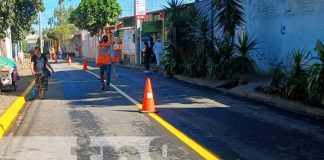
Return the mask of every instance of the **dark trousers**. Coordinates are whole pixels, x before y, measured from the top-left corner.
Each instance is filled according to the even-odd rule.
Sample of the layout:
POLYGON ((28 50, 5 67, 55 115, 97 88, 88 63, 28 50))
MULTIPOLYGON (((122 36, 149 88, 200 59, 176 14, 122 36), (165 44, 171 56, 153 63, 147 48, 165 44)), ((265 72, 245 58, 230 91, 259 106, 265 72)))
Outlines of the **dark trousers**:
POLYGON ((145 67, 148 72, 149 70, 150 65, 149 67, 150 64, 150 58, 149 57, 145 57, 145 67))
POLYGON ((109 88, 110 87, 111 73, 111 64, 105 64, 101 66, 100 69, 100 75, 102 86, 103 87, 109 88), (103 76, 105 73, 106 81, 106 87, 103 79, 103 76))

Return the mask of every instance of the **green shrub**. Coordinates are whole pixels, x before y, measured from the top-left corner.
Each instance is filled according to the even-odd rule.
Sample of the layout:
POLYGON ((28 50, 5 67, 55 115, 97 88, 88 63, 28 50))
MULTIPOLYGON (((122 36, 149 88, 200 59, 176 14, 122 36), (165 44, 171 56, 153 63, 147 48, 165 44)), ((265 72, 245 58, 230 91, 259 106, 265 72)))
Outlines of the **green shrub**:
POLYGON ((313 64, 311 67, 308 78, 308 84, 307 88, 310 95, 310 99, 314 100, 316 104, 320 104, 324 105, 323 103, 324 99, 324 46, 323 44, 319 39, 316 44, 316 50, 318 54, 320 62, 320 63, 313 64))
POLYGON ((175 48, 171 45, 169 46, 165 49, 165 53, 161 56, 161 61, 164 66, 164 74, 168 76, 171 76, 176 73, 176 69, 177 65, 175 54, 175 48))
POLYGON ((231 41, 231 37, 226 36, 224 39, 216 41, 217 51, 219 55, 220 59, 220 62, 218 63, 218 67, 220 71, 221 77, 220 75, 220 79, 230 79, 233 77, 233 73, 230 72, 233 71, 229 68, 231 68, 231 60, 233 57, 234 51, 234 47, 231 41))
POLYGON ((221 70, 218 68, 218 64, 217 66, 218 62, 214 59, 210 58, 208 58, 206 65, 206 78, 210 80, 215 80, 220 79, 220 77, 221 73, 219 71, 221 70))
POLYGON ((287 81, 284 87, 284 94, 287 98, 295 100, 303 100, 307 98, 308 97, 307 86, 307 73, 306 66, 309 60, 310 52, 306 52, 306 50, 296 50, 292 52, 293 63, 294 62, 291 72, 288 74, 287 81))
POLYGON ((184 73, 189 76, 194 77, 201 76, 205 76, 206 70, 206 55, 204 52, 204 48, 200 46, 201 47, 197 47, 196 51, 191 55, 184 61, 184 73))
POLYGON ((282 72, 282 67, 281 63, 277 64, 276 64, 274 68, 271 71, 272 80, 271 81, 270 86, 277 88, 282 88, 283 83, 284 81, 284 77, 285 75, 283 71, 282 72))
POLYGON ((31 54, 29 53, 24 53, 24 58, 30 58, 31 54))

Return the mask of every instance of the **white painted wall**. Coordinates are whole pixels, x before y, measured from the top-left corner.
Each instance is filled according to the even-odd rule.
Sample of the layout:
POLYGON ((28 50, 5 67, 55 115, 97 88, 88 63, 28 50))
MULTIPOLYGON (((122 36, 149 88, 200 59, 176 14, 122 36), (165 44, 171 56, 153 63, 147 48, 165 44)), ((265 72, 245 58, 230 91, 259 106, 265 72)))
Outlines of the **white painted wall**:
POLYGON ((97 36, 91 37, 90 37, 88 32, 86 31, 82 31, 82 45, 83 53, 83 57, 94 58, 95 58, 97 54, 97 51, 96 46, 100 43, 98 42, 98 38, 97 36))
POLYGON ((5 44, 6 48, 7 58, 13 58, 12 53, 12 44, 11 35, 11 31, 9 27, 7 31, 8 35, 5 39, 5 44))

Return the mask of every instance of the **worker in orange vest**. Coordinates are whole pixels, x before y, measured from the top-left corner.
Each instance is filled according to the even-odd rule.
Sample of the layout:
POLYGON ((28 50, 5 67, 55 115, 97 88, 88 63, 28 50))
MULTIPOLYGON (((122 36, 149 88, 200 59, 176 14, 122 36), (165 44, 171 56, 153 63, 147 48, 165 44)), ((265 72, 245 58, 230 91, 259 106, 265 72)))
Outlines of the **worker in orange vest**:
POLYGON ((102 91, 107 90, 107 92, 110 88, 111 70, 113 62, 114 64, 113 59, 114 55, 111 43, 109 41, 108 35, 107 37, 106 35, 102 37, 102 43, 97 46, 98 52, 96 64, 100 69, 100 77, 102 85, 101 88, 102 91), (103 76, 105 73, 106 81, 106 85, 104 82, 103 76))

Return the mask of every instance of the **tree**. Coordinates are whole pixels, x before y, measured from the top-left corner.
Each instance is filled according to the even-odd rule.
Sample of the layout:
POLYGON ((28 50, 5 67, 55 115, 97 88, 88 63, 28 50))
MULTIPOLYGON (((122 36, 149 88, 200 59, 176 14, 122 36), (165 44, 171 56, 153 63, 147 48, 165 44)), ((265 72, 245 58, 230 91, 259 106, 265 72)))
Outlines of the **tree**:
POLYGON ((167 19, 168 37, 170 37, 171 42, 174 46, 176 51, 177 49, 178 51, 179 37, 180 37, 178 34, 182 28, 181 27, 184 21, 183 22, 183 17, 181 14, 181 10, 184 3, 183 0, 169 0, 168 2, 167 0, 168 6, 165 7, 167 14, 167 19))
POLYGON ((227 35, 233 38, 235 35, 235 31, 238 27, 243 25, 246 21, 244 19, 245 15, 243 11, 244 9, 242 4, 242 0, 213 0, 213 9, 215 9, 214 13, 216 13, 216 23, 217 27, 223 31, 224 35, 227 35))
POLYGON ((69 19, 70 22, 74 24, 77 28, 82 29, 88 30, 89 31, 91 35, 96 35, 99 31, 101 29, 107 24, 115 24, 117 19, 121 14, 122 10, 119 4, 116 0, 81 0, 81 2, 77 8, 77 9, 73 11, 71 16, 69 19))
POLYGON ((44 9, 42 0, 32 0, 28 1, 24 0, 6 0, 0 4, 0 38, 4 38, 6 35, 6 31, 10 26, 11 30, 13 43, 23 39, 27 34, 31 27, 33 22, 35 21, 37 17, 37 13, 40 11, 44 11, 44 9))
POLYGON ((23 39, 25 40, 22 40, 22 51, 27 52, 27 40, 23 39))
POLYGON ((40 47, 41 45, 40 38, 37 38, 36 46, 40 47))
POLYGON ((48 38, 57 40, 62 44, 69 44, 71 42, 73 33, 75 30, 75 28, 73 24, 64 24, 50 30, 47 32, 47 36, 48 38))
POLYGON ((71 5, 68 9, 63 5, 57 8, 55 8, 54 12, 54 16, 49 18, 48 20, 48 24, 52 26, 59 26, 64 24, 68 24, 69 23, 68 21, 69 17, 73 11, 74 9, 73 5, 72 7, 71 5))
POLYGON ((6 32, 10 25, 12 25, 13 21, 12 17, 14 17, 14 12, 13 14, 14 6, 14 0, 2 0, 0 4, 0 39, 1 39, 7 36, 7 34, 6 32))

